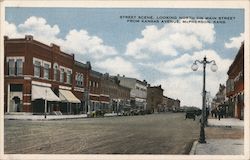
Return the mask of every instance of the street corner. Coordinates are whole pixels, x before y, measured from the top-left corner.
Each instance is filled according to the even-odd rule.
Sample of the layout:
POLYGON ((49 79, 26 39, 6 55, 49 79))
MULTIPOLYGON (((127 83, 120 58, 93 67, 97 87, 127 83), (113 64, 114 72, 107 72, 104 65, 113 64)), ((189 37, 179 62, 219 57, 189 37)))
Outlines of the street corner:
POLYGON ((197 140, 193 142, 192 147, 190 151, 189 155, 195 155, 196 153, 196 149, 198 142, 197 140))
POLYGON ((195 147, 195 151, 190 152, 190 153, 194 153, 196 155, 243 155, 244 153, 244 140, 242 139, 210 139, 206 140, 206 143, 197 143, 195 147))

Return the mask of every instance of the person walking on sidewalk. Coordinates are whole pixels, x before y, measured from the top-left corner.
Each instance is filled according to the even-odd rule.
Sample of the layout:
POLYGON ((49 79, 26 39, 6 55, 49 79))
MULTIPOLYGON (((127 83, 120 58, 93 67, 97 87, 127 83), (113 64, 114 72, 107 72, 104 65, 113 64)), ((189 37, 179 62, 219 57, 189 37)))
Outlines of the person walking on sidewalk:
POLYGON ((220 108, 219 106, 218 113, 218 119, 221 120, 219 119, 223 118, 222 112, 223 113, 221 106, 220 108))

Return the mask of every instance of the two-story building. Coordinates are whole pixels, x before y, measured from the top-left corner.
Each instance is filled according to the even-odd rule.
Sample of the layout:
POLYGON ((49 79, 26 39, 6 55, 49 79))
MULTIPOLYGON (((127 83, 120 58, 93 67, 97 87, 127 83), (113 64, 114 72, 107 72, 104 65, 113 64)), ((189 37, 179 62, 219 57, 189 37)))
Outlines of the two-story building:
POLYGON ((129 106, 130 102, 130 88, 126 87, 120 85, 120 81, 119 81, 117 76, 109 76, 109 74, 108 73, 104 73, 101 79, 101 94, 106 95, 108 96, 110 101, 109 106, 108 112, 121 112, 124 108, 129 106))
POLYGON ((4 38, 4 78, 4 108, 5 112, 19 112, 40 113, 56 111, 60 111, 65 114, 73 114, 81 102, 74 94, 73 70, 74 66, 74 54, 68 54, 60 50, 60 47, 54 44, 48 46, 33 39, 33 36, 25 36, 25 38, 15 39, 9 39, 6 35, 4 38))
POLYGON ((178 111, 180 108, 180 100, 171 98, 166 96, 163 96, 163 100, 162 105, 160 109, 160 111, 164 112, 169 111, 178 111))
POLYGON ((244 42, 243 42, 236 56, 227 73, 228 75, 228 79, 226 83, 226 94, 228 98, 229 107, 235 108, 234 109, 234 117, 236 117, 240 119, 244 119, 244 75, 244 42))
POLYGON ((117 75, 117 77, 120 83, 120 85, 125 87, 130 88, 130 104, 133 109, 146 110, 146 106, 147 102, 146 103, 147 95, 147 83, 144 79, 144 81, 141 81, 135 78, 131 78, 123 76, 117 75))
POLYGON ((161 85, 157 86, 148 86, 147 89, 147 103, 146 108, 147 112, 153 113, 154 112, 160 112, 160 108, 162 108, 163 100, 163 88, 162 90, 161 85))

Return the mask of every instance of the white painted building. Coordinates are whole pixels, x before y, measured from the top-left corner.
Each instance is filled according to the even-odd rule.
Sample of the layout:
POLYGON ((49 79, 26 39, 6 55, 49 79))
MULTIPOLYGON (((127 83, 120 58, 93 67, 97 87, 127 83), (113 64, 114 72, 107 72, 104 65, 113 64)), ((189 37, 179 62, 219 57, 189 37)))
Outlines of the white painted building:
POLYGON ((133 107, 138 109, 142 109, 145 110, 146 108, 147 89, 147 82, 145 81, 141 81, 135 78, 131 78, 123 76, 121 76, 117 75, 119 82, 120 80, 120 85, 131 89, 130 93, 131 105, 133 107))

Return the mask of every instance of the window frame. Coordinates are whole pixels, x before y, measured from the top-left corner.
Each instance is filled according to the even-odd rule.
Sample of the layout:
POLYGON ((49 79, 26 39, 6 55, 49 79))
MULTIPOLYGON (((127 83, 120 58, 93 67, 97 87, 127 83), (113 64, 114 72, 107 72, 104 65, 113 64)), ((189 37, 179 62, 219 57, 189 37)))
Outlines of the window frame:
POLYGON ((35 60, 33 64, 34 66, 34 77, 41 77, 41 69, 42 65, 41 61, 39 61, 35 60), (38 73, 36 71, 37 68, 38 70, 37 71, 39 71, 39 75, 35 74, 38 73))
POLYGON ((60 77, 59 81, 62 83, 65 83, 65 69, 64 68, 60 68, 60 77))
POLYGON ((16 61, 15 66, 16 64, 16 75, 23 75, 23 62, 24 64, 23 59, 19 58, 17 58, 16 61), (18 63, 18 62, 22 62, 20 63, 21 65, 19 68, 18 63))
POLYGON ((13 58, 14 59, 9 59, 8 62, 8 75, 12 76, 16 75, 15 70, 16 66, 15 68, 15 59, 13 58), (10 66, 11 63, 9 62, 13 62, 13 66, 10 66), (12 71, 12 72, 11 73, 11 71, 12 71))
POLYGON ((43 68, 43 78, 46 79, 50 79, 50 65, 48 63, 44 63, 43 68), (46 73, 47 70, 47 75, 46 73), (45 66, 46 66, 46 67, 45 68, 45 66))

